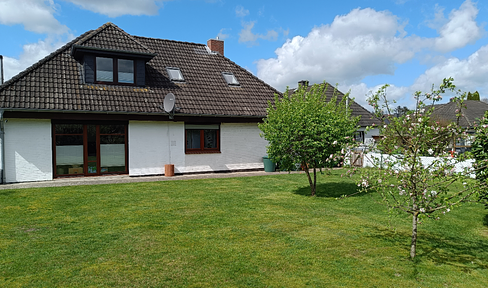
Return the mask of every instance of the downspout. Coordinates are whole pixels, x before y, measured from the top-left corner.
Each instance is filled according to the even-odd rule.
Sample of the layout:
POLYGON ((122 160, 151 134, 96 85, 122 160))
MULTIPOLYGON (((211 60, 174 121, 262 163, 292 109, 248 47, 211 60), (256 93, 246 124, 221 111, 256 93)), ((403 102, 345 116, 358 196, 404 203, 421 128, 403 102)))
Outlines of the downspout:
POLYGON ((1 154, 1 168, 0 172, 1 184, 5 184, 6 183, 5 170, 5 139, 4 134, 5 136, 4 128, 5 124, 4 115, 4 110, 0 110, 0 132, 1 154))

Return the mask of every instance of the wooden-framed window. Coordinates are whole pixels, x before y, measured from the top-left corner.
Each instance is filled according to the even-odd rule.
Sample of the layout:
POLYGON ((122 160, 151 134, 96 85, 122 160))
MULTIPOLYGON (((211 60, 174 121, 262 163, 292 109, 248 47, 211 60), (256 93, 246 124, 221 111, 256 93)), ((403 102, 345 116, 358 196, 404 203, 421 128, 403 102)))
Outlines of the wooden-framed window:
POLYGON ((93 121, 76 123, 75 121, 54 121, 52 130, 53 134, 53 155, 54 177, 80 175, 90 176, 94 175, 111 174, 124 174, 128 173, 128 142, 127 138, 128 130, 128 126, 126 122, 104 122, 102 123, 93 121))
POLYGON ((126 59, 111 57, 96 57, 95 62, 95 79, 96 83, 114 84, 125 85, 135 85, 136 73, 135 65, 135 61, 130 59, 126 59))
POLYGON ((218 124, 203 125, 199 124, 186 124, 185 127, 185 153, 188 154, 216 153, 220 153, 220 125, 218 124))

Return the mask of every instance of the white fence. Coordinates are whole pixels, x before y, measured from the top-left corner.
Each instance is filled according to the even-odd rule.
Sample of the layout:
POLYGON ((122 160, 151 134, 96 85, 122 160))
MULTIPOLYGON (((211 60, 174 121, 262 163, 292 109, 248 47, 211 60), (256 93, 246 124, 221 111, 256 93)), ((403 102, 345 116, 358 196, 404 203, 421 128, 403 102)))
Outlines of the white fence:
MULTIPOLYGON (((393 156, 386 154, 369 152, 367 153, 362 153, 362 167, 374 167, 377 165, 381 165, 381 163, 386 163, 391 162, 397 160, 393 156)), ((466 168, 470 170, 473 166, 474 160, 470 159, 463 162, 459 162, 455 164, 453 172, 458 173, 465 171, 466 168)), ((428 167, 437 157, 420 157, 421 160, 424 167, 428 167)), ((475 177, 474 172, 469 175, 473 178, 475 177)), ((396 169, 400 169, 402 167, 393 167, 396 169)))

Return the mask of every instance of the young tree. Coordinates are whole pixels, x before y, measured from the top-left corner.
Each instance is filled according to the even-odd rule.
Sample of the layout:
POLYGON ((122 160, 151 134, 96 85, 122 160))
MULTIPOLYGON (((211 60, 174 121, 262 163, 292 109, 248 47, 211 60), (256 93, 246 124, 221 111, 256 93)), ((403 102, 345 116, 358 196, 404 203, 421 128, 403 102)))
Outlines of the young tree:
MULTIPOLYGON (((475 128, 475 134, 476 136, 472 144, 472 150, 471 150, 473 157, 475 160, 474 167, 476 167, 476 180, 480 182, 481 185, 485 185, 488 181, 488 165, 487 167, 488 159, 488 110, 475 128)), ((488 190, 480 191, 480 201, 485 202, 485 206, 488 210, 488 204, 486 204, 488 201, 488 190)))
MULTIPOLYGON (((451 211, 455 206, 472 198, 479 192, 480 186, 474 181, 467 180, 474 171, 467 168, 461 170, 455 166, 467 157, 461 154, 453 158, 450 152, 452 141, 445 140, 467 137, 466 132, 455 122, 442 125, 431 117, 434 110, 433 104, 441 99, 441 95, 447 91, 458 95, 451 101, 457 101, 461 106, 465 95, 456 90, 451 78, 444 80, 439 89, 423 94, 419 92, 415 93, 416 105, 415 109, 398 118, 390 117, 390 123, 382 127, 381 132, 382 138, 377 145, 377 150, 389 155, 375 160, 375 164, 379 169, 363 169, 361 179, 358 183, 362 191, 373 191, 379 193, 382 200, 390 210, 401 211, 412 215, 412 231, 410 253, 411 258, 415 258, 417 241, 417 225, 423 217, 427 217, 438 220, 440 216, 451 211), (455 182, 463 183, 463 188, 454 190, 455 182), (422 161, 421 156, 433 156, 427 160, 422 161)), ((387 84, 368 99, 379 119, 383 114, 383 109, 389 111, 389 104, 386 93, 387 84)), ((461 109, 457 109, 457 118, 461 117, 461 109)))
POLYGON ((314 196, 316 192, 316 177, 317 169, 327 168, 343 158, 341 151, 345 146, 354 142, 354 135, 360 117, 352 117, 351 112, 347 104, 347 95, 338 101, 336 93, 331 99, 326 99, 326 90, 330 89, 325 82, 322 84, 315 84, 310 89, 302 85, 293 94, 287 89, 283 97, 275 95, 274 103, 268 103, 267 116, 259 126, 262 131, 262 135, 268 142, 267 152, 270 158, 284 169, 293 170, 296 164, 302 165, 308 178, 311 189, 311 195, 314 196), (309 172, 313 168, 313 179, 309 172))

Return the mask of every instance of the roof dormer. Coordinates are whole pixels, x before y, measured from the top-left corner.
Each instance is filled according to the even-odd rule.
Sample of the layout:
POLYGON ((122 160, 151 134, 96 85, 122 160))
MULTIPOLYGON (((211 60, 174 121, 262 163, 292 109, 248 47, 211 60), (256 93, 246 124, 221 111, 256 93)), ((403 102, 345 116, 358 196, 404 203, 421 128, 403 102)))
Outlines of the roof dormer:
POLYGON ((95 83, 111 85, 122 85, 145 86, 145 64, 156 55, 154 52, 115 25, 109 22, 105 24, 98 29, 90 32, 74 44, 71 49, 71 53, 79 62, 83 64, 84 72, 84 79, 85 83, 95 83))

